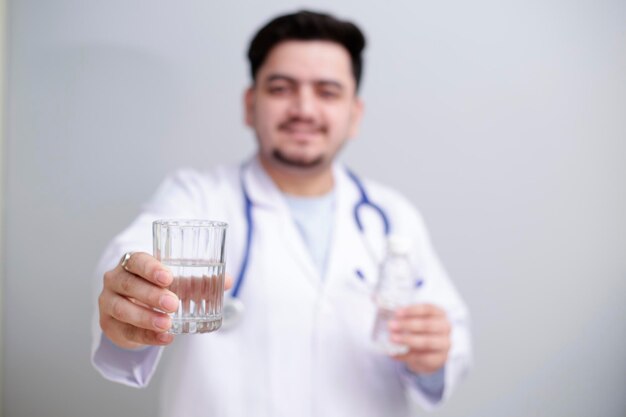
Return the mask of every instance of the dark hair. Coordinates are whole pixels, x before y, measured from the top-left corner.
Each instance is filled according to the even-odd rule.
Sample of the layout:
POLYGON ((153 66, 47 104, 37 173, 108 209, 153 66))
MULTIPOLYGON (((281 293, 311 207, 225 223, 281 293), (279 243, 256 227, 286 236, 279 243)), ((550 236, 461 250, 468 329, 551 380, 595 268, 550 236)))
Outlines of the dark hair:
POLYGON ((281 42, 289 40, 325 40, 337 43, 344 47, 350 55, 352 66, 352 70, 358 89, 362 72, 362 59, 361 55, 366 43, 365 37, 359 28, 351 22, 339 20, 330 15, 303 10, 296 13, 276 17, 259 30, 251 41, 247 54, 250 65, 252 79, 256 81, 257 72, 264 62, 273 47, 281 42))

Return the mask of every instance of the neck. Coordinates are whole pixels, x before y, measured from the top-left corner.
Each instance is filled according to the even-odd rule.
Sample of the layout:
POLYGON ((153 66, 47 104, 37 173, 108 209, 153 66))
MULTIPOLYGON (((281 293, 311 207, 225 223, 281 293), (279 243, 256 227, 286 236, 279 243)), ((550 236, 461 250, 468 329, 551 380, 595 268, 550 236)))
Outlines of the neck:
POLYGON ((259 159, 263 168, 280 190, 281 192, 297 196, 320 196, 328 193, 333 189, 334 181, 332 166, 328 166, 317 169, 300 169, 288 167, 279 167, 274 164, 267 161, 260 157, 259 159))

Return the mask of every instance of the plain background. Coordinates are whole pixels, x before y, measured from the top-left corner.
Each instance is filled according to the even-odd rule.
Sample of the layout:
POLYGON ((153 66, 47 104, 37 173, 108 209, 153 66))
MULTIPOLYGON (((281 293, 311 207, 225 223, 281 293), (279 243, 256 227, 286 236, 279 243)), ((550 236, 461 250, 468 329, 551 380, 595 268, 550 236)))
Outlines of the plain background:
MULTIPOLYGON (((5 263, 4 258, 4 202, 4 189, 5 183, 4 179, 5 171, 4 151, 5 135, 6 130, 4 126, 6 114, 5 109, 6 97, 5 93, 6 87, 6 30, 0 29, 0 310, 2 307, 4 280, 4 267, 5 263)), ((6 27, 6 0, 0 0, 0 28, 6 27)), ((3 331, 2 322, 0 322, 0 376, 3 368, 3 342, 2 335, 3 331)), ((2 398, 0 395, 0 415, 2 412, 2 398)), ((2 378, 0 378, 0 392, 3 392, 2 385, 2 378)))
MULTIPOLYGON (((353 20, 362 25, 369 39, 363 88, 366 113, 360 137, 347 148, 343 159, 358 172, 396 187, 421 208, 441 257, 472 311, 476 358, 473 374, 437 416, 604 416, 626 416, 626 255, 626 2, 620 0, 423 2, 419 1, 354 2, 324 0, 313 6, 353 20)), ((162 1, 8 0, 8 78, 4 174, 6 197, 3 322, 3 410, 5 416, 155 416, 160 375, 148 389, 136 390, 105 381, 90 367, 89 356, 95 263, 107 242, 129 223, 168 171, 184 166, 198 167, 237 161, 254 151, 254 138, 242 123, 242 93, 249 80, 244 51, 253 32, 272 16, 306 6, 299 2, 272 0, 262 2, 162 1)))

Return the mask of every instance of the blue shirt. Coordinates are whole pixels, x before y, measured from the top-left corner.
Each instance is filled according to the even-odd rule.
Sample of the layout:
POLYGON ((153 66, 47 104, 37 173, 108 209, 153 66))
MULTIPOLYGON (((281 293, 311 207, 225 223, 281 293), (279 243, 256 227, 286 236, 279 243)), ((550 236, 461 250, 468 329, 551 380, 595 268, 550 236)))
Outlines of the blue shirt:
POLYGON ((334 191, 332 191, 322 196, 310 197, 295 196, 283 194, 292 215, 294 221, 308 249, 314 263, 322 278, 326 269, 329 248, 333 225, 333 215, 336 197, 334 191))

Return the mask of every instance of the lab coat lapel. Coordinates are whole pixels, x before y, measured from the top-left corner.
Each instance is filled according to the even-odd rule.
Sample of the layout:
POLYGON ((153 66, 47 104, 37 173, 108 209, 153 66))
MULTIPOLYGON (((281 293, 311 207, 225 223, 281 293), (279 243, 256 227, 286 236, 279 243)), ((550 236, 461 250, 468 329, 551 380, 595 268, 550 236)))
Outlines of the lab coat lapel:
POLYGON ((355 209, 361 200, 361 195, 358 188, 348 175, 345 167, 336 164, 335 168, 336 190, 336 205, 333 234, 324 282, 326 286, 326 290, 331 293, 340 292, 348 288, 364 294, 370 292, 377 281, 379 264, 382 259, 385 244, 383 224, 378 213, 370 208, 361 206, 359 212, 360 219, 364 222, 364 233, 358 229, 355 216, 355 209))
POLYGON ((336 205, 334 215, 334 226, 329 251, 327 267, 324 281, 326 285, 330 285, 330 281, 339 277, 345 277, 354 266, 353 264, 347 265, 355 259, 354 252, 362 243, 359 238, 353 214, 353 210, 359 199, 359 194, 357 189, 346 174, 346 168, 336 163, 333 169, 334 173, 336 192, 336 205))

